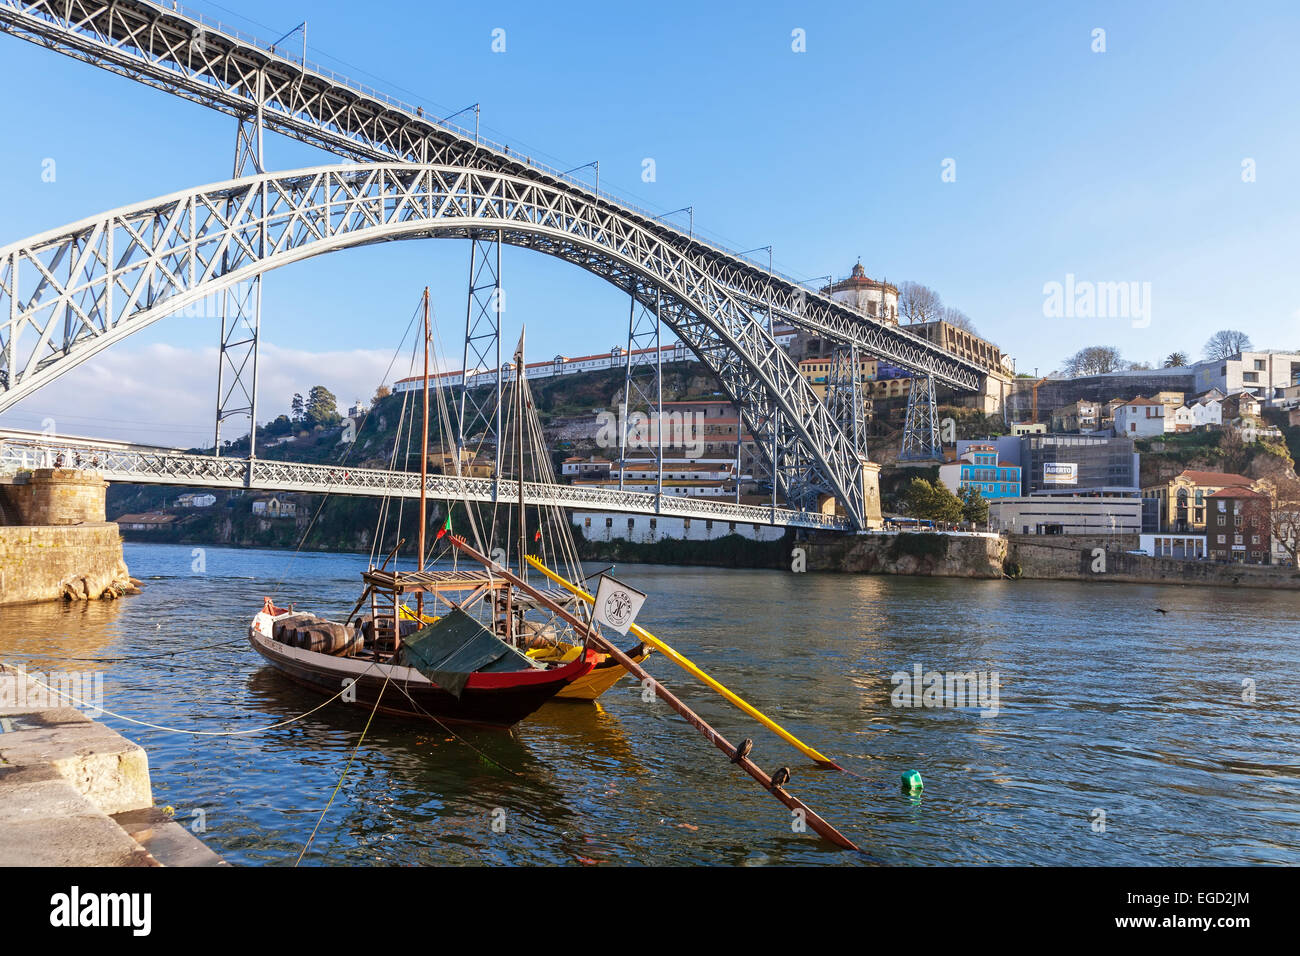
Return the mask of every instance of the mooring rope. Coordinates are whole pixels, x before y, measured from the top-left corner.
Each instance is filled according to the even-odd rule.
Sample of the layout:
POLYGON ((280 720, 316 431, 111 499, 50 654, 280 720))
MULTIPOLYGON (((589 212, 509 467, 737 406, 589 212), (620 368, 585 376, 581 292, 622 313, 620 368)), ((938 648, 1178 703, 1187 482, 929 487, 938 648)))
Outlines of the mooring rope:
MULTIPOLYGON (((79 699, 74 695, 52 687, 19 668, 15 668, 18 674, 49 691, 82 707, 134 724, 169 733, 208 737, 243 736, 260 733, 286 726, 312 715, 348 692, 353 685, 344 686, 339 692, 310 710, 291 718, 258 728, 232 731, 199 731, 165 726, 114 712, 92 703, 79 699)), ((374 666, 373 661, 362 674, 367 673, 374 666)))
POLYGON ((295 868, 299 865, 318 832, 320 826, 333 803, 365 739, 383 696, 392 676, 386 673, 384 683, 381 687, 361 735, 348 760, 325 807, 322 811, 308 839, 295 861, 295 868))

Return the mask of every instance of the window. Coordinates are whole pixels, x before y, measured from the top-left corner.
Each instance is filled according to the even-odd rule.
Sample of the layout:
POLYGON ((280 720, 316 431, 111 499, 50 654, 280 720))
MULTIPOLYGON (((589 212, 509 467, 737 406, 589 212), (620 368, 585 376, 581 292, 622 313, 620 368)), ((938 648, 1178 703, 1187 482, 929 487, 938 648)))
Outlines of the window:
POLYGON ((1226 536, 1223 534, 1219 534, 1217 537, 1217 544, 1226 544, 1226 536))
POLYGON ((584 527, 591 528, 591 518, 592 517, 588 516, 584 518, 584 527))
POLYGON ((628 530, 631 531, 634 529, 634 525, 635 519, 633 518, 628 518, 627 523, 628 530))
POLYGON ((613 520, 612 518, 606 518, 606 528, 612 528, 613 520))
POLYGON ((1255 370, 1260 371, 1265 370, 1265 361, 1257 358, 1254 362, 1254 366, 1255 370))

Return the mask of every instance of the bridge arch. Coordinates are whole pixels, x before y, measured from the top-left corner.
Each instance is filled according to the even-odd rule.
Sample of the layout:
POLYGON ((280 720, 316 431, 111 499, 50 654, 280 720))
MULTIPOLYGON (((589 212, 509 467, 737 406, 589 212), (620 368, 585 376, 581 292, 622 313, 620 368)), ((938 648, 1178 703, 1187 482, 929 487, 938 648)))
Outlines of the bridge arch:
MULTIPOLYGON (((840 500, 854 526, 864 524, 862 463, 848 438, 756 314, 753 298, 738 294, 708 255, 666 242, 638 219, 590 202, 561 185, 550 185, 504 172, 436 165, 365 163, 262 174, 187 190, 119 209, 0 248, 0 411, 125 337, 220 290, 295 261, 350 247, 400 239, 490 236, 569 261, 631 293, 652 309, 659 294, 661 319, 717 377, 740 410, 766 458, 774 447, 802 459, 820 484, 840 500)), ((780 462, 773 473, 790 474, 789 462, 780 462)))

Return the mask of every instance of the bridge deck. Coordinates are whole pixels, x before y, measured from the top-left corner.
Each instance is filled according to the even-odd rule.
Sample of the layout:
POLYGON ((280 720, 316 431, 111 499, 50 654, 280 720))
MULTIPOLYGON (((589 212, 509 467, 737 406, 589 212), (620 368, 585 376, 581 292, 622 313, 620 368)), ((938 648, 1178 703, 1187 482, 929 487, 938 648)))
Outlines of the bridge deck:
MULTIPOLYGON (((197 455, 112 442, 63 439, 9 430, 0 432, 0 469, 9 470, 43 467, 80 467, 96 470, 108 481, 210 488, 384 497, 419 498, 419 473, 281 461, 197 455)), ((658 515, 764 525, 848 531, 849 524, 843 517, 692 497, 524 482, 524 498, 528 505, 620 513, 658 515)), ((516 481, 434 474, 427 477, 426 496, 437 500, 514 503, 519 498, 516 481)))

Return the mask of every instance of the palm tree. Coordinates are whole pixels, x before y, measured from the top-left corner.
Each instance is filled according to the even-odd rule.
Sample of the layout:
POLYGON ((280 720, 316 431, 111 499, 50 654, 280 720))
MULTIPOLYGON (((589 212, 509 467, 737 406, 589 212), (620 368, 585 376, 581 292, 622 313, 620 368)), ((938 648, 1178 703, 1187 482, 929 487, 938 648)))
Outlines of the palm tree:
POLYGON ((1166 357, 1163 363, 1163 367, 1167 368, 1184 367, 1190 363, 1186 353, 1179 351, 1175 351, 1166 357))

